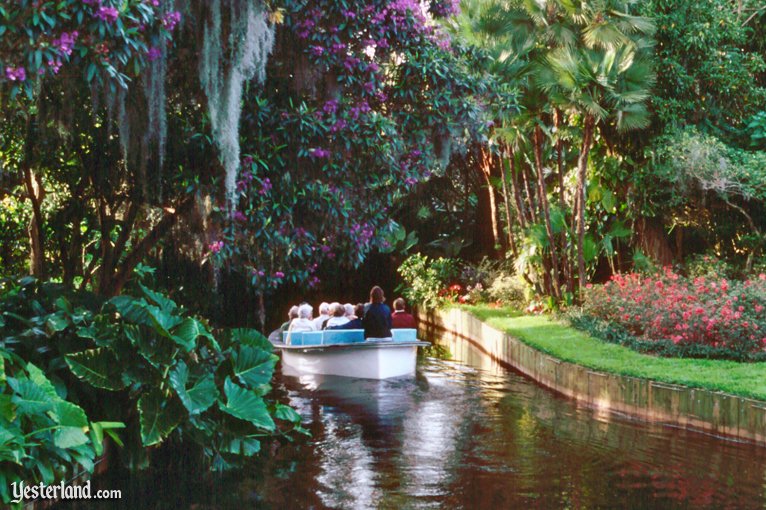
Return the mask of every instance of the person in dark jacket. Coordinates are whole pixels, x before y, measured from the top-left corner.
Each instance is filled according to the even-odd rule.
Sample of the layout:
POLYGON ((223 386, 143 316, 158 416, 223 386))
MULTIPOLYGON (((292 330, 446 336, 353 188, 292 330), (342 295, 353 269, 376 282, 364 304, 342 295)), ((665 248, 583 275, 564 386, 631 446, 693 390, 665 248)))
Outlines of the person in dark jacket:
POLYGON ((364 314, 365 305, 361 303, 354 306, 354 318, 344 325, 332 327, 327 329, 335 330, 356 329, 363 329, 364 327, 362 322, 362 318, 364 314))
POLYGON ((405 311, 405 303, 404 299, 400 297, 393 302, 394 310, 392 317, 392 328, 416 328, 416 322, 413 316, 405 311))
POLYGON ((374 286, 370 292, 370 303, 366 310, 362 321, 365 339, 379 339, 392 340, 391 325, 391 309, 384 303, 385 299, 383 291, 379 286, 374 286))

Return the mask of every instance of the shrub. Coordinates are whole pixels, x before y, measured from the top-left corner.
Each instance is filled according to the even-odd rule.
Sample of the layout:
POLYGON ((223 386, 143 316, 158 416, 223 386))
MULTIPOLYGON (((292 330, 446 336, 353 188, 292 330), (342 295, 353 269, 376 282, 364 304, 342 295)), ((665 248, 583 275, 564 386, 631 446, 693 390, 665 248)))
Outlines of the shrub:
MULTIPOLYGON (((167 296, 138 284, 129 293, 105 300, 86 292, 73 292, 63 286, 25 278, 17 281, 5 280, 0 287, 0 319, 3 323, 0 350, 4 357, 22 360, 40 369, 52 383, 36 383, 44 389, 56 388, 91 416, 126 423, 125 445, 128 463, 137 468, 148 463, 147 449, 170 439, 195 445, 214 469, 226 468, 259 451, 261 437, 284 436, 291 431, 305 432, 300 426, 300 417, 292 408, 266 398, 276 360, 266 339, 255 330, 230 330, 216 336, 203 320, 191 316, 167 296)), ((87 466, 85 454, 71 457, 71 463, 87 466)), ((1 467, 0 474, 10 479, 20 473, 1 467)), ((12 400, 9 409, 18 412, 23 409, 12 400)), ((30 452, 32 462, 38 460, 36 452, 30 452)), ((1 429, 9 427, 5 417, 1 429)), ((30 481, 40 478, 31 476, 23 479, 30 481)))
POLYGON ((584 295, 583 313, 615 325, 641 340, 652 341, 668 340, 693 356, 701 345, 720 350, 726 357, 754 359, 766 350, 766 274, 761 274, 753 279, 742 281, 731 281, 723 277, 709 276, 685 278, 666 268, 664 272, 648 277, 633 273, 613 276, 610 282, 602 286, 589 286, 584 295))
POLYGON ((461 290, 455 287, 454 281, 458 276, 460 268, 460 262, 454 259, 444 258, 431 259, 427 256, 418 253, 406 258, 397 270, 405 283, 398 289, 412 304, 418 304, 428 307, 436 307, 448 300, 454 300, 461 290))

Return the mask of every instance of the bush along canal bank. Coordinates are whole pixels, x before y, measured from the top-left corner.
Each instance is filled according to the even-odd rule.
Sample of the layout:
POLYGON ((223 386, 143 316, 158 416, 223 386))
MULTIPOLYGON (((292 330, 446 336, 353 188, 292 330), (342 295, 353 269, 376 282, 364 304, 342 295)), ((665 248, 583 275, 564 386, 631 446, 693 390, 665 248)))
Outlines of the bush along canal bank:
MULTIPOLYGON (((489 360, 522 373, 541 384, 589 406, 627 414, 639 419, 664 423, 693 430, 766 445, 766 364, 715 360, 659 358, 638 353, 622 346, 605 343, 547 316, 524 316, 511 309, 482 306, 466 306, 428 311, 419 315, 420 336, 430 340, 435 339, 456 355, 456 349, 473 349, 489 360)), ((466 353, 460 353, 463 360, 471 356, 466 353)))

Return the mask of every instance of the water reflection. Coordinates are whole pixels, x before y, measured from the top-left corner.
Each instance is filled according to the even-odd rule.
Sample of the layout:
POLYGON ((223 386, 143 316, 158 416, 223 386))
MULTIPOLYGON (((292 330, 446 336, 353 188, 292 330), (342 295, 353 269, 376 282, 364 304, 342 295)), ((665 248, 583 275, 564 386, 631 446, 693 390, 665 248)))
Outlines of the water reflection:
POLYGON ((179 473, 163 473, 165 483, 146 486, 144 493, 132 491, 122 508, 139 501, 142 508, 303 508, 495 508, 763 508, 766 471, 766 448, 725 441, 677 429, 634 422, 614 415, 584 408, 484 359, 478 365, 428 358, 420 361, 417 378, 382 381, 358 380, 329 376, 282 377, 280 384, 313 433, 311 440, 284 447, 244 469, 207 482, 179 473))
MULTIPOLYGON (((320 468, 315 479, 293 478, 316 489, 323 506, 334 508, 508 508, 513 507, 558 508, 618 507, 623 508, 752 508, 764 506, 763 478, 766 466, 766 453, 763 448, 724 441, 677 429, 641 424, 606 413, 583 408, 501 368, 485 365, 481 368, 428 358, 421 363, 418 380, 356 381, 331 377, 311 381, 284 378, 293 403, 304 409, 317 404, 322 410, 320 418, 304 412, 315 434, 314 452, 306 452, 303 461, 320 468)), ((268 495, 275 508, 288 502, 268 495)))

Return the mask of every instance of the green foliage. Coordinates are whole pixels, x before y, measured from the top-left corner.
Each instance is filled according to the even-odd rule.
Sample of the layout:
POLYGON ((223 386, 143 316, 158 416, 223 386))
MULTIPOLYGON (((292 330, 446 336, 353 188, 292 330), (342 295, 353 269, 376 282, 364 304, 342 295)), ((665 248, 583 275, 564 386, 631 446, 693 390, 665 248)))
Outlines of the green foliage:
POLYGON ((95 458, 103 453, 104 432, 118 439, 114 431, 123 428, 125 424, 118 422, 93 422, 89 420, 83 408, 65 399, 40 368, 31 363, 26 363, 4 345, 0 343, 0 380, 3 384, 0 393, 0 499, 7 504, 10 500, 9 488, 11 482, 22 480, 30 484, 43 482, 49 485, 71 473, 71 468, 77 465, 89 472, 93 470, 95 458))
POLYGON ((399 289, 409 302, 427 307, 435 307, 444 302, 446 298, 446 290, 459 274, 459 264, 457 260, 440 257, 435 259, 416 253, 403 261, 398 270, 403 280, 403 284, 399 289))
POLYGON ((766 106, 766 83, 764 79, 766 64, 762 53, 751 47, 751 43, 764 38, 744 23, 736 4, 725 0, 648 0, 637 3, 640 13, 654 19, 657 30, 655 34, 658 76, 657 85, 651 101, 655 112, 658 126, 655 132, 663 131, 665 126, 704 125, 723 132, 740 126, 743 121, 766 106))
MULTIPOLYGON (((133 465, 142 465, 145 449, 170 440, 196 445, 210 464, 217 469, 226 468, 259 451, 259 438, 277 436, 290 439, 290 432, 305 432, 300 426, 300 416, 286 411, 284 405, 266 399, 277 358, 265 338, 254 330, 232 330, 215 336, 204 322, 189 315, 171 299, 140 284, 136 285, 133 294, 124 294, 105 301, 85 292, 73 292, 62 286, 26 278, 18 281, 4 280, 0 297, 0 316, 4 323, 2 344, 9 360, 33 360, 77 403, 90 413, 128 424, 125 458, 133 465)), ((55 409, 49 398, 55 391, 42 372, 29 369, 30 377, 8 379, 15 393, 12 409, 31 413, 44 413, 55 409), (32 378, 35 373, 44 384, 32 378)), ((94 429, 84 424, 80 434, 73 428, 64 429, 52 438, 56 447, 90 447, 89 429, 98 439, 109 426, 94 429)), ((71 405, 52 418, 64 424, 79 416, 71 405)))

